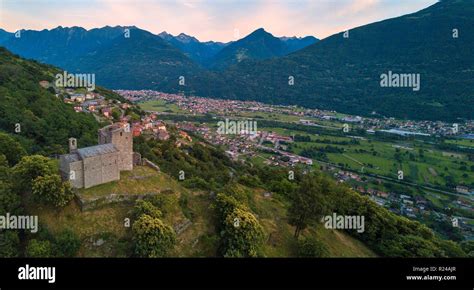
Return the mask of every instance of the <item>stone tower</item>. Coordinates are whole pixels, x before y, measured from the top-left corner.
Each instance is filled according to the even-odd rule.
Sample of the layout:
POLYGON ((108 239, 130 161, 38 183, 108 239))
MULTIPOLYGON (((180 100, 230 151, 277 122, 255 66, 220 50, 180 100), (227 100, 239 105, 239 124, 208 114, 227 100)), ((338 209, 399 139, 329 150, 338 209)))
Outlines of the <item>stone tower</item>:
POLYGON ((119 169, 120 171, 133 169, 133 138, 132 133, 130 129, 130 125, 127 123, 125 124, 117 123, 105 127, 99 130, 99 135, 98 133, 99 140, 99 144, 105 144, 110 143, 114 144, 119 151, 119 169))

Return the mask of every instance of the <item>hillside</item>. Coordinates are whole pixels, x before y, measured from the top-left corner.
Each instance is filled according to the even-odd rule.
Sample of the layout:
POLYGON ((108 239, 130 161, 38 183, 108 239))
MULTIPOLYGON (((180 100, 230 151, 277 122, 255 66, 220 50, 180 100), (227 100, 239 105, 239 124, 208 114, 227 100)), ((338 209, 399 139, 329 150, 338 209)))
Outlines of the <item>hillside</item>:
MULTIPOLYGON (((176 228, 188 223, 188 218, 191 223, 178 236, 178 245, 169 255, 173 257, 208 257, 217 256, 217 242, 215 230, 213 212, 209 210, 212 201, 205 192, 188 190, 171 177, 163 173, 158 173, 146 167, 137 167, 131 172, 124 175, 120 181, 102 185, 82 191, 86 196, 117 193, 134 195, 145 192, 158 194, 156 198, 160 200, 163 205, 160 209, 166 213, 164 221, 176 228), (187 205, 182 201, 186 200, 187 205)), ((132 243, 132 235, 131 228, 123 227, 123 220, 130 216, 133 203, 114 203, 101 206, 94 209, 81 212, 76 204, 71 204, 57 213, 47 207, 38 208, 32 205, 28 206, 32 213, 38 214, 49 232, 54 235, 71 228, 80 238, 83 242, 78 255, 82 257, 126 257, 131 255, 132 243), (97 245, 97 240, 103 240, 103 245, 97 245)), ((268 257, 282 257, 294 255, 294 247, 291 227, 284 222, 286 213, 283 204, 277 200, 272 198, 268 199, 261 197, 261 192, 256 191, 253 196, 256 211, 262 216, 261 220, 266 232, 271 233, 271 238, 264 244, 263 254, 268 257)), ((320 229, 312 234, 317 235, 329 249, 331 257, 359 257, 376 256, 373 252, 361 243, 343 232, 320 229)))
POLYGON ((81 27, 58 27, 54 29, 38 31, 30 30, 21 30, 21 38, 15 38, 13 34, 0 32, 0 45, 25 58, 29 58, 60 67, 70 72, 96 73, 96 83, 111 88, 117 88, 140 89, 150 87, 171 87, 178 86, 178 80, 179 76, 198 75, 202 72, 200 66, 172 44, 179 43, 185 45, 187 50, 207 48, 208 44, 197 43, 193 46, 192 42, 183 43, 184 39, 176 37, 182 41, 176 41, 170 44, 161 37, 135 27, 107 26, 106 27, 87 30, 81 27), (130 34, 126 37, 125 28, 129 29, 130 34))
POLYGON ((82 56, 76 59, 68 59, 68 63, 64 66, 74 72, 95 72, 97 83, 110 88, 117 88, 140 89, 152 86, 162 87, 171 86, 178 86, 179 77, 189 74, 200 74, 200 67, 176 48, 167 43, 160 37, 143 30, 137 29, 130 29, 130 39, 122 36, 116 38, 108 44, 100 47, 94 54, 82 56))
POLYGON ((54 75, 60 71, 53 67, 22 59, 12 54, 5 49, 0 47, 0 130, 9 133, 23 143, 23 147, 30 153, 39 152, 46 154, 57 154, 64 150, 67 143, 67 139, 72 136, 77 136, 79 144, 83 146, 95 143, 98 124, 91 115, 75 113, 71 105, 64 104, 62 100, 57 98, 53 92, 40 86, 39 82, 43 80, 54 81, 54 75), (15 132, 16 124, 20 125, 19 132, 15 132))
POLYGON ((347 113, 367 115, 374 111, 382 115, 404 118, 438 120, 452 120, 474 117, 474 70, 474 58, 472 54, 474 47, 474 2, 467 0, 452 0, 438 3, 416 13, 351 29, 348 38, 344 38, 342 33, 331 36, 289 56, 258 62, 243 62, 221 74, 226 86, 216 88, 214 95, 228 98, 251 99, 272 103, 293 104, 316 108, 333 109, 347 113), (397 73, 410 73, 420 74, 421 84, 419 91, 414 91, 410 88, 388 88, 380 86, 380 75, 390 71, 397 73), (293 76, 296 82, 292 87, 288 85, 288 76, 293 76), (453 28, 458 29, 459 37, 453 39, 453 28))

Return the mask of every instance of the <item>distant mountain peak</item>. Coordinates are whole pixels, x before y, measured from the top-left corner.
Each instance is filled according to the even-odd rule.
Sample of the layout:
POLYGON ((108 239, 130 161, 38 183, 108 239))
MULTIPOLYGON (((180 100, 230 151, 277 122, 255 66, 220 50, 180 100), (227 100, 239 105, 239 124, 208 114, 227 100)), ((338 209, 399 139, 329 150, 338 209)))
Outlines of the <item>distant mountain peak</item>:
POLYGON ((174 36, 165 31, 163 31, 157 35, 161 37, 165 37, 172 36, 170 37, 174 36))
POLYGON ((58 27, 51 29, 51 31, 58 30, 83 30, 85 31, 86 29, 82 27, 78 26, 65 27, 63 26, 58 26, 58 27))
POLYGON ((286 40, 276 37, 262 28, 258 28, 250 34, 239 40, 229 44, 218 53, 212 60, 209 67, 216 70, 221 70, 247 59, 260 60, 278 57, 288 54, 312 44, 318 40, 313 37, 311 38, 289 38, 286 40))
POLYGON ((180 42, 185 44, 193 42, 199 42, 199 40, 192 36, 188 35, 184 33, 180 33, 179 35, 175 36, 165 31, 162 32, 158 34, 158 36, 167 41, 172 41, 173 39, 180 42))
POLYGON ((199 42, 195 37, 188 35, 184 33, 180 33, 177 37, 176 35, 176 39, 180 41, 185 43, 192 42, 199 42))
POLYGON ((265 30, 264 28, 259 28, 257 29, 248 35, 249 36, 261 36, 268 35, 273 37, 273 35, 265 30))

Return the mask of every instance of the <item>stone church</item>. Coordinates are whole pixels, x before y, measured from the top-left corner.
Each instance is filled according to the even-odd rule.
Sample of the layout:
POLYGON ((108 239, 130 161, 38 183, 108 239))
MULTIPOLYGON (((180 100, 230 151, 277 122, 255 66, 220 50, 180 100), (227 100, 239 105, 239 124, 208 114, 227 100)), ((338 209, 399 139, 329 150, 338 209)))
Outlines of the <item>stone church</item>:
POLYGON ((60 171, 63 178, 70 181, 73 188, 86 188, 120 179, 120 171, 133 170, 133 138, 129 124, 116 123, 103 128, 98 131, 98 139, 99 145, 77 149, 77 141, 74 137, 69 139, 69 146, 70 154, 65 154, 60 156, 60 171))

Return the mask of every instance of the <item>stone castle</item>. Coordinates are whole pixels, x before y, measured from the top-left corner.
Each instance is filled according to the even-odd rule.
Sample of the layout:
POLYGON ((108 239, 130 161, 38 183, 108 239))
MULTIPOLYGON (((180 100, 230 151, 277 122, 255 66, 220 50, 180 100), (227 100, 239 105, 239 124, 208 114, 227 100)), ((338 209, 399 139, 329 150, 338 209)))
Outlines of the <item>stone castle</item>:
POLYGON ((129 124, 116 123, 105 127, 98 131, 98 139, 99 145, 77 149, 77 141, 74 137, 69 139, 69 146, 70 154, 65 154, 60 156, 60 171, 63 178, 69 180, 73 188, 89 188, 93 186, 106 183, 120 179, 120 171, 133 170, 133 138, 129 124))

